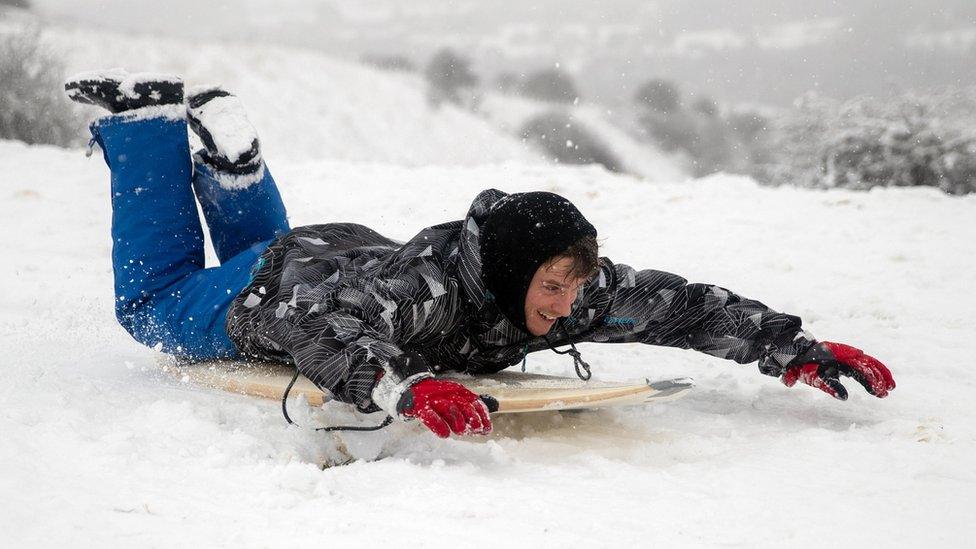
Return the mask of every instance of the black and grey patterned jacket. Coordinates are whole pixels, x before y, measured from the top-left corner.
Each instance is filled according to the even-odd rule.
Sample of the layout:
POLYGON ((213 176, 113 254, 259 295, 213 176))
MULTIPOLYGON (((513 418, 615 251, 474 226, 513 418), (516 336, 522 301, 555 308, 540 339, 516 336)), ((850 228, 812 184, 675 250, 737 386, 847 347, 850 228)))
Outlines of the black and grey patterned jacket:
MULTIPOLYGON (((388 360, 409 350, 420 354, 435 371, 448 369, 476 373, 495 372, 520 362, 525 353, 547 349, 547 341, 518 330, 499 312, 480 277, 479 229, 492 205, 507 194, 493 189, 478 194, 465 219, 427 228, 405 243, 391 240, 366 227, 350 223, 315 225, 296 228, 273 242, 255 267, 253 282, 234 300, 226 323, 231 339, 245 355, 265 359, 293 361, 301 372, 322 389, 364 411, 376 411, 370 395, 379 369, 400 377, 410 373, 388 371, 388 360)), ((580 291, 564 330, 549 338, 557 345, 573 342, 635 342, 694 349, 741 363, 759 360, 762 373, 779 375, 787 363, 814 343, 797 317, 772 311, 767 306, 713 285, 690 283, 676 275, 654 270, 637 270, 602 258, 600 272, 580 291)))

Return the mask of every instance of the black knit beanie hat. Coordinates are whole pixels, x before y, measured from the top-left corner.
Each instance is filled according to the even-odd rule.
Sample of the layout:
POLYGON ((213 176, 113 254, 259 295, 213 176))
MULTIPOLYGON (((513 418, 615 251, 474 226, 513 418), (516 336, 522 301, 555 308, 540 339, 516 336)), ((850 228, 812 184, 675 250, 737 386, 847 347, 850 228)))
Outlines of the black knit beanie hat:
POLYGON ((480 248, 482 263, 482 279, 504 315, 519 329, 527 332, 524 305, 529 285, 538 267, 548 260, 566 251, 570 246, 586 236, 597 237, 597 231, 570 201, 556 194, 547 192, 529 192, 509 195, 494 205, 481 229, 480 248))

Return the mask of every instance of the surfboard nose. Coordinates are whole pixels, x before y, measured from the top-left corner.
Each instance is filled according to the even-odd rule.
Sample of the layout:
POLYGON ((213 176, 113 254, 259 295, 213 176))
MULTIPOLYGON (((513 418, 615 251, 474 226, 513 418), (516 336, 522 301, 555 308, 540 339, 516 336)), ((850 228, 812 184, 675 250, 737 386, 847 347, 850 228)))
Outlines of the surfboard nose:
POLYGON ((695 385, 693 378, 687 377, 662 380, 652 382, 650 379, 646 379, 648 386, 660 392, 655 396, 660 397, 665 397, 678 394, 690 389, 695 385))

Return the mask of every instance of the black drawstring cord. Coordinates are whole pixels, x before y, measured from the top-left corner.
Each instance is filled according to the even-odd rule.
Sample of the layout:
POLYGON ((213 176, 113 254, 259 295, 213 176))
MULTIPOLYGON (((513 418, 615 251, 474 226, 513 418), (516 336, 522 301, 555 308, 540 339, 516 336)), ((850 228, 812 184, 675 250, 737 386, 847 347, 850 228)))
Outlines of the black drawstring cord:
MULTIPOLYGON (((380 425, 368 427, 356 426, 335 426, 314 428, 314 431, 377 431, 389 425, 393 422, 393 417, 388 414, 384 421, 380 425)), ((290 417, 287 410, 286 402, 291 389, 296 382, 300 374, 296 367, 296 371, 284 392, 281 403, 282 410, 284 417, 289 425, 298 425, 290 417)))
POLYGON ((592 376, 589 364, 583 360, 580 353, 576 348, 574 343, 570 342, 570 349, 563 351, 559 351, 550 345, 549 348, 554 352, 558 354, 570 354, 574 361, 574 365, 577 376, 584 381, 588 381, 592 376))
POLYGON ((584 381, 588 381, 592 376, 590 366, 586 361, 582 359, 581 354, 577 349, 570 336, 561 319, 557 322, 566 336, 570 345, 570 349, 564 351, 560 351, 555 348, 549 340, 548 335, 544 336, 549 349, 556 353, 561 355, 570 354, 574 361, 574 366, 577 376, 584 381))

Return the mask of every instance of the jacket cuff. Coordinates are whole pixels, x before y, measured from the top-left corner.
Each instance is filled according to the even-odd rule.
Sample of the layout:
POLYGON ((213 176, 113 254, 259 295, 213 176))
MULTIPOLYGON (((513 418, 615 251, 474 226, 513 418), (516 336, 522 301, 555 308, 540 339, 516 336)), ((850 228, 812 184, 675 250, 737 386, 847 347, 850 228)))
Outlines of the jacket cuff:
POLYGON ((781 376, 791 362, 808 351, 818 341, 810 333, 804 330, 800 330, 790 339, 779 344, 774 343, 768 346, 766 351, 759 361, 759 371, 763 374, 775 377, 781 376))
POLYGON ((402 380, 398 380, 386 371, 374 387, 372 391, 372 399, 374 404, 391 416, 395 418, 402 418, 398 412, 397 406, 406 391, 413 385, 425 379, 434 377, 431 373, 425 372, 414 374, 402 380))
POLYGON ((424 379, 433 377, 424 358, 414 352, 408 352, 390 358, 383 367, 382 374, 371 392, 373 403, 393 417, 398 417, 397 405, 406 390, 414 384, 424 379))

